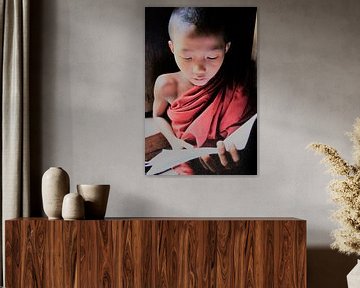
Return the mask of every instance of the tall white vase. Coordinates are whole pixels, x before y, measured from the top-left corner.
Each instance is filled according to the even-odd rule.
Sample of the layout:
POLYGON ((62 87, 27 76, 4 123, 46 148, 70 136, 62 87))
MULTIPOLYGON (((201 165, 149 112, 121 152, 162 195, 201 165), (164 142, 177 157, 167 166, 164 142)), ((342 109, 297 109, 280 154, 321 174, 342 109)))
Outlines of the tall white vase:
POLYGON ((358 260, 356 265, 355 266, 349 273, 347 276, 347 278, 348 288, 359 288, 360 286, 360 260, 358 260))
POLYGON ((43 208, 45 212, 49 219, 61 219, 62 209, 62 205, 64 196, 69 193, 69 186, 70 182, 69 177, 66 171, 59 167, 51 167, 43 174, 42 181, 42 192, 43 208))

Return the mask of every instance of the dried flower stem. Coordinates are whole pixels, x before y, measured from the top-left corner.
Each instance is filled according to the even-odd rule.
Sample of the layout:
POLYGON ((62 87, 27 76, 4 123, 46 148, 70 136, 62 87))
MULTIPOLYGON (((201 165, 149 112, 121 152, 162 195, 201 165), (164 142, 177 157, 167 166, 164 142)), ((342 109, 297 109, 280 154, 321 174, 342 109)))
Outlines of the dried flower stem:
POLYGON ((353 156, 355 163, 355 165, 360 166, 360 118, 357 118, 353 126, 353 131, 352 133, 348 133, 348 135, 353 143, 353 156))
POLYGON ((332 232, 332 236, 335 241, 331 244, 331 248, 336 249, 345 254, 356 254, 360 256, 360 118, 357 118, 353 127, 353 133, 347 133, 353 143, 353 155, 355 164, 351 165, 342 158, 335 148, 322 143, 311 143, 307 148, 313 149, 316 153, 324 155, 323 161, 328 165, 330 173, 337 177, 330 182, 329 187, 331 194, 330 194, 333 201, 338 204, 338 209, 333 213, 332 218, 342 225, 342 227, 332 232))
POLYGON ((329 165, 330 171, 332 174, 337 175, 347 176, 352 174, 355 173, 355 169, 357 169, 353 166, 348 164, 339 154, 336 149, 332 147, 325 144, 317 143, 311 143, 308 147, 308 148, 312 148, 315 152, 319 154, 323 154, 325 156, 324 161, 325 162, 329 165))

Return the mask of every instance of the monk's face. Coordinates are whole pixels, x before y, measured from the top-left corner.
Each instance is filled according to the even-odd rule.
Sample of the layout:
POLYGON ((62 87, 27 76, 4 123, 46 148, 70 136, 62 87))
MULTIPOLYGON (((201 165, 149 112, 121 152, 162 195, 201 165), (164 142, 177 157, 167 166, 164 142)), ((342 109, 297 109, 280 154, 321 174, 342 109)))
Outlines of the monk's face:
POLYGON ((174 55, 177 64, 184 77, 191 83, 196 86, 203 86, 211 79, 212 79, 219 70, 224 60, 225 54, 230 46, 230 42, 226 43, 221 35, 197 35, 194 31, 194 27, 188 26, 186 28, 178 29, 174 31, 172 39, 169 43, 169 47, 174 55))

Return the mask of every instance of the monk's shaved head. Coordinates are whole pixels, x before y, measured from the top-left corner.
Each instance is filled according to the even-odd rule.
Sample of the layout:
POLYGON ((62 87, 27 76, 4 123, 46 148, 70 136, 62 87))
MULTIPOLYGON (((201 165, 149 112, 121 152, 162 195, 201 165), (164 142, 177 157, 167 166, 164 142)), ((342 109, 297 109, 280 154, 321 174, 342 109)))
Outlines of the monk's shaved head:
POLYGON ((224 22, 218 10, 220 8, 213 8, 191 7, 182 7, 178 8, 175 8, 172 13, 169 21, 168 30, 171 41, 174 39, 174 35, 179 31, 182 31, 190 27, 194 29, 194 33, 199 36, 216 35, 222 35, 225 43, 228 41, 226 35, 224 22))

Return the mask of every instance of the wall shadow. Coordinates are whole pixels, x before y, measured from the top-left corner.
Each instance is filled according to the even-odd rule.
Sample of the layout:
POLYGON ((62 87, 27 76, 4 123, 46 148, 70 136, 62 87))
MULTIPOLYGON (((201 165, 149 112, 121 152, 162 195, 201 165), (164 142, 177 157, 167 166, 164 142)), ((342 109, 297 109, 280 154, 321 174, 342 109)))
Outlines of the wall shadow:
POLYGON ((352 269, 356 264, 356 256, 342 254, 337 251, 326 248, 308 248, 307 253, 307 278, 308 288, 347 288, 346 276, 352 269))
POLYGON ((41 172, 42 154, 42 115, 41 94, 42 56, 42 47, 44 0, 39 0, 30 2, 30 19, 29 62, 29 88, 30 130, 30 216, 41 216, 42 212, 41 184, 42 170, 41 172))

